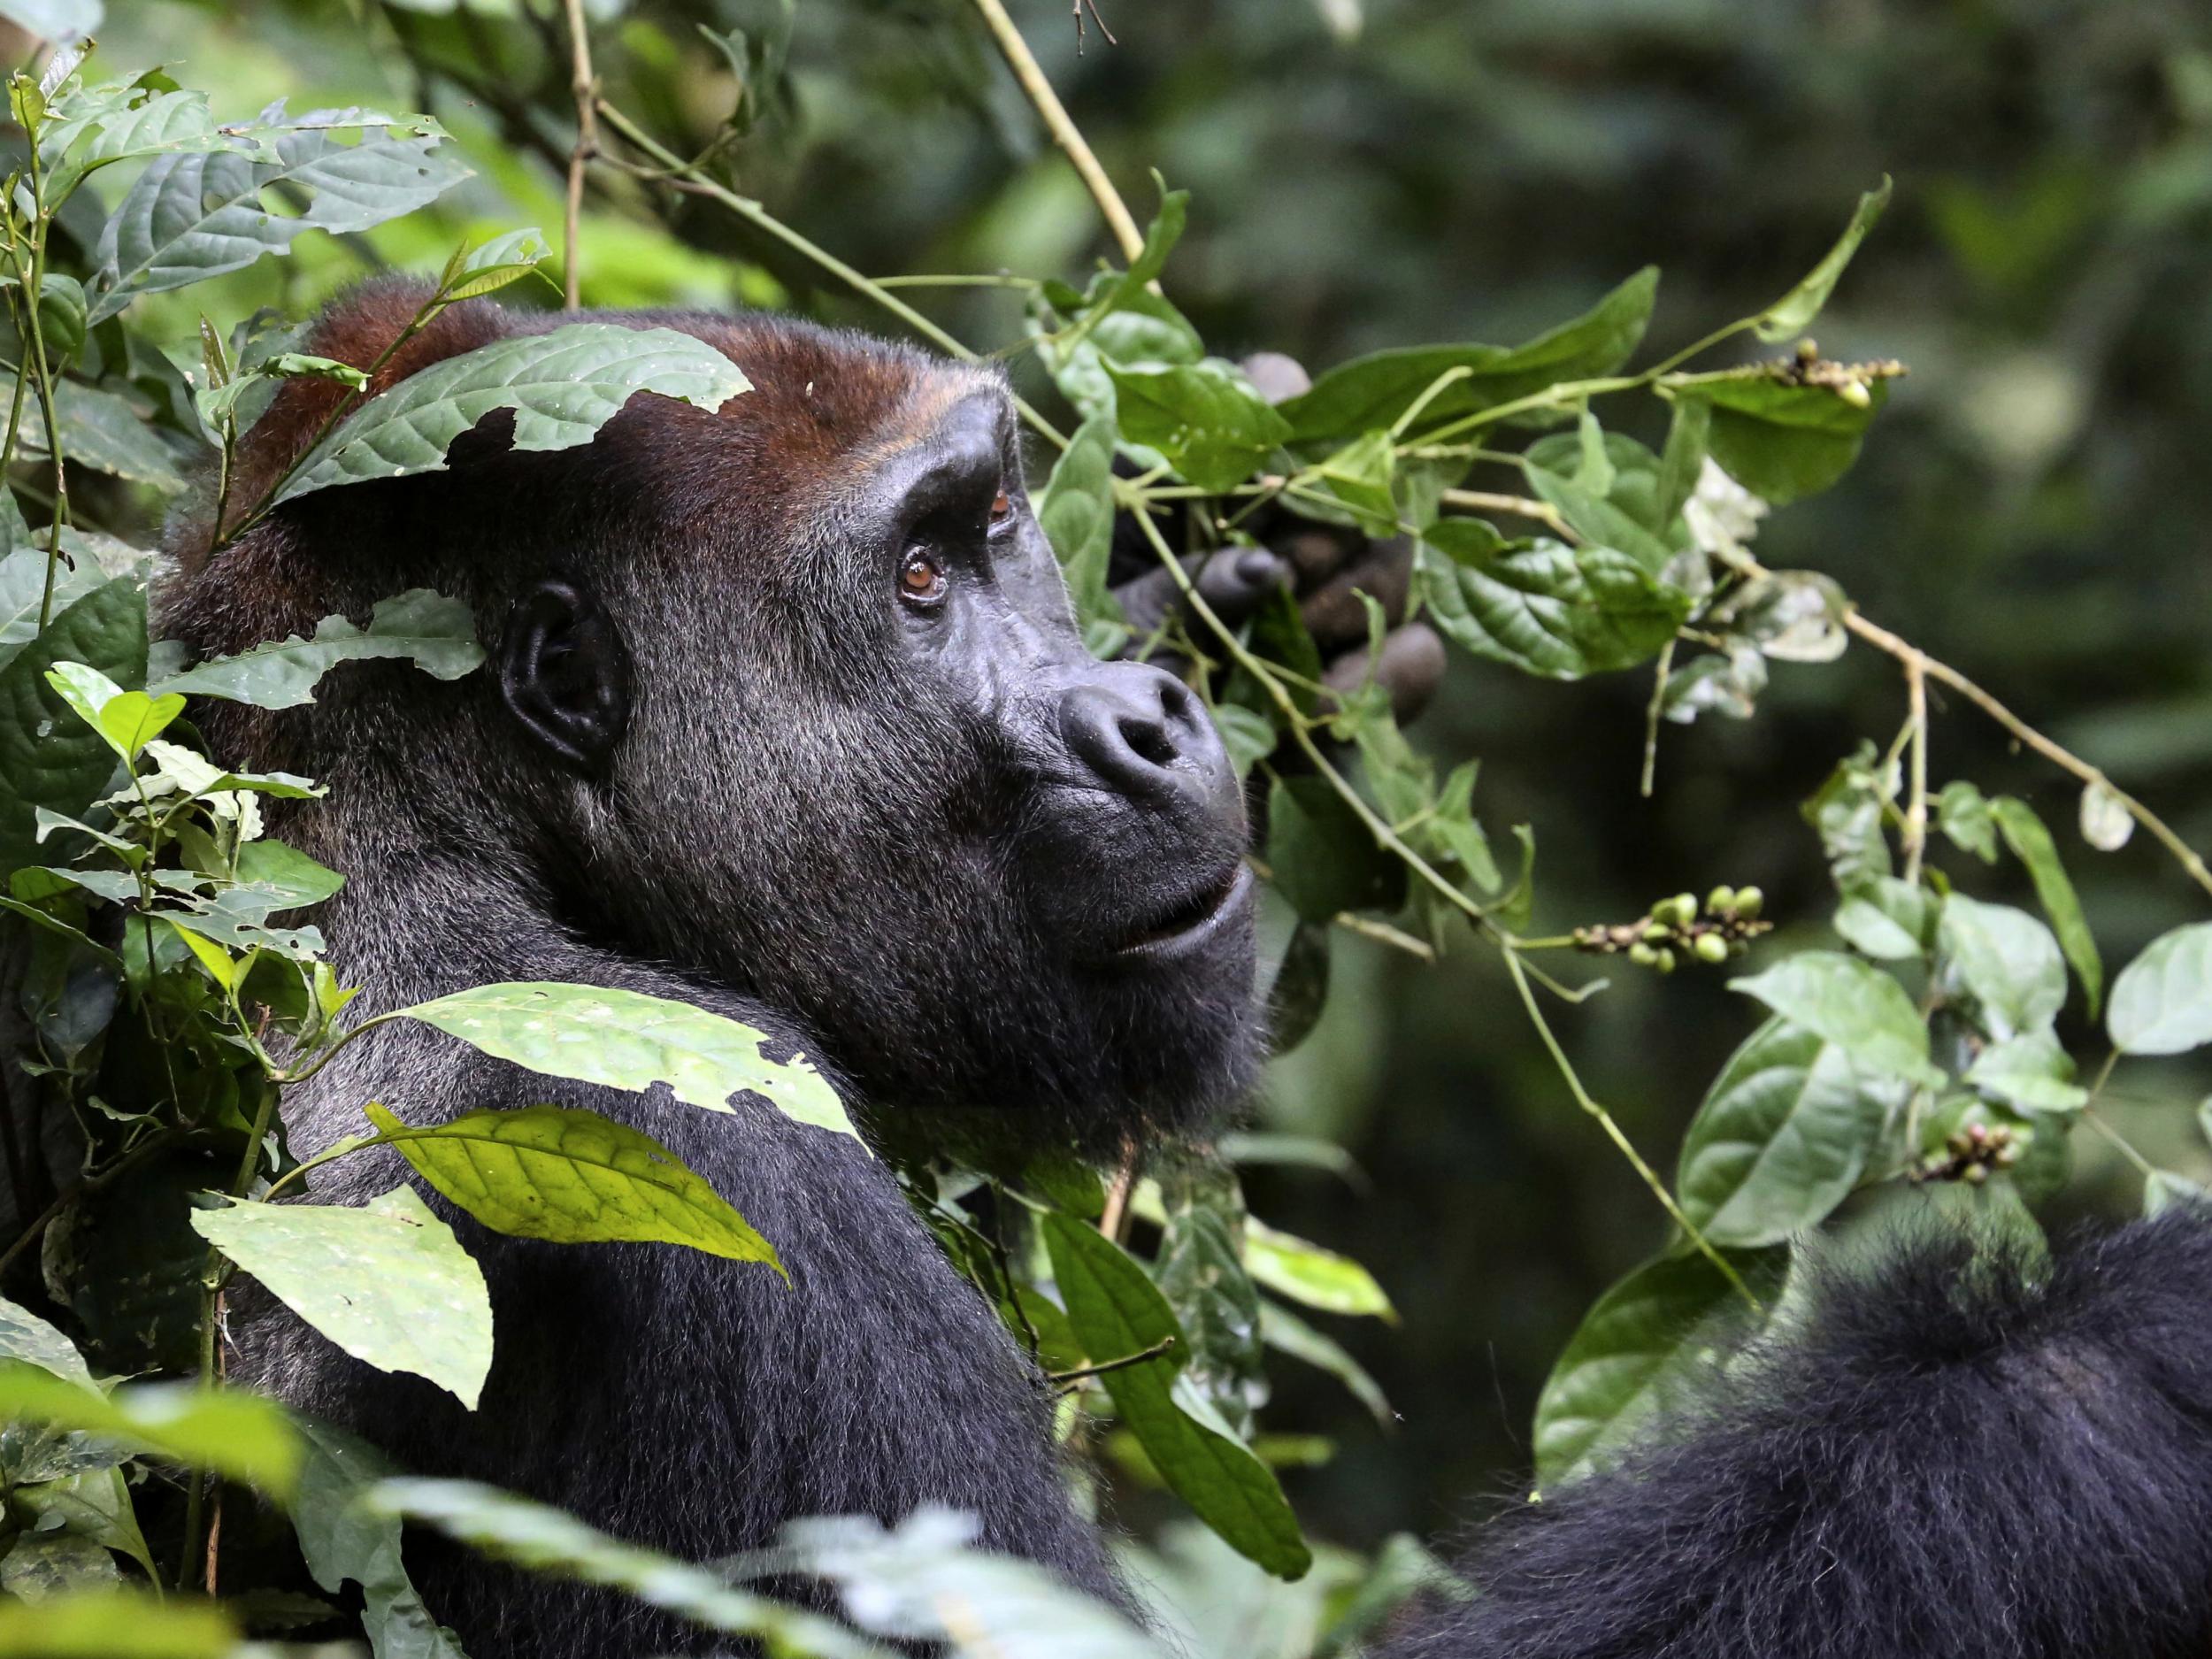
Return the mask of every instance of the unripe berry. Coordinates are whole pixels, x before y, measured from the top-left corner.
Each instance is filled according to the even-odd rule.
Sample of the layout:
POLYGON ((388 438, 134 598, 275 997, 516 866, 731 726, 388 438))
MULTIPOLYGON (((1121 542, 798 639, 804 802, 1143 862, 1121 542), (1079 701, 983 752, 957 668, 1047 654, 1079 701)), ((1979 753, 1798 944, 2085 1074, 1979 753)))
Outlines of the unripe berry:
POLYGON ((1656 966, 1659 972, 1665 974, 1673 972, 1677 965, 1677 960, 1674 951, 1671 949, 1662 948, 1657 952, 1656 966))
POLYGON ((1757 918, 1763 903, 1763 890, 1755 886, 1740 888, 1735 895, 1735 912, 1738 918, 1747 922, 1757 918))
POLYGON ((1733 887, 1724 885, 1716 887, 1708 896, 1705 908, 1717 916, 1726 916, 1732 913, 1736 908, 1737 895, 1733 887))
POLYGON ((1694 941, 1694 950, 1700 960, 1709 964, 1717 964, 1726 961, 1729 955, 1728 941, 1718 933, 1701 933, 1694 941))
POLYGON ((1632 946, 1628 953, 1630 960, 1636 964, 1647 967, 1655 965, 1658 960, 1658 954, 1651 945, 1640 942, 1632 946))

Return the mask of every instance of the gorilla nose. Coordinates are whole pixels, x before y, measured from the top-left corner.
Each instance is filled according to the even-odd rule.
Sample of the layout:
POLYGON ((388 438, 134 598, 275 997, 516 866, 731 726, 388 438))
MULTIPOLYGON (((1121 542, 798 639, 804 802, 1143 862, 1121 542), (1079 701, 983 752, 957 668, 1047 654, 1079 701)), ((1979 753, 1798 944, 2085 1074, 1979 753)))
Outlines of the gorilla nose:
POLYGON ((1237 800, 1234 773, 1217 733, 1197 697, 1179 680, 1154 665, 1125 664, 1107 666, 1099 676, 1066 692, 1061 708, 1062 733, 1071 754, 1105 786, 1144 804, 1233 807, 1237 800))

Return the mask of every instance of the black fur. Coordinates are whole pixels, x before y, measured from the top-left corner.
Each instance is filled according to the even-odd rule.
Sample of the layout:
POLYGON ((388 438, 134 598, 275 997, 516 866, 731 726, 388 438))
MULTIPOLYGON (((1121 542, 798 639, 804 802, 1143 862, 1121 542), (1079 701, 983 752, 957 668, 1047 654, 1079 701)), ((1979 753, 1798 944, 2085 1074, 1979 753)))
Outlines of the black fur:
MULTIPOLYGON (((1234 781, 1212 732, 1153 668, 1094 663, 1083 651, 1052 557, 1026 508, 1002 382, 881 343, 771 319, 652 317, 727 350, 759 388, 714 413, 641 396, 582 449, 513 453, 497 417, 454 446, 452 472, 311 494, 211 557, 204 522, 180 527, 163 604, 169 630, 205 652, 235 650, 419 585, 466 598, 495 652, 495 668, 446 685, 395 663, 344 670, 298 710, 198 710, 211 749, 228 762, 314 774, 332 793, 274 827, 349 877, 319 920, 363 1016, 487 981, 557 980, 630 988, 719 1010, 823 1060, 864 1125, 923 1105, 988 1107, 1011 1135, 1107 1143, 1209 1108, 1245 1086, 1256 1049, 1248 882, 1180 953, 1120 943, 1175 920, 1237 867, 1244 834, 1234 781), (956 567, 953 602, 926 616, 899 598, 900 551, 920 537, 956 567), (575 654, 618 634, 619 672, 581 680, 575 654)), ((860 1145, 751 1108, 734 1116, 541 1078, 408 1026, 365 1038, 285 1102, 290 1149, 304 1157, 357 1129, 371 1099, 418 1123, 545 1101, 594 1108, 653 1133, 705 1177, 776 1244, 793 1279, 673 1248, 562 1248, 503 1239, 456 1219, 490 1282, 497 1345, 480 1410, 354 1362, 278 1309, 240 1302, 232 1372, 363 1433, 408 1465, 518 1487, 621 1534, 698 1561, 761 1545, 795 1516, 862 1513, 893 1522, 928 1501, 978 1513, 989 1545, 1044 1561, 1087 1590, 1125 1600, 1098 1532, 1067 1502, 1040 1377, 860 1145)), ((702 1639, 625 1597, 426 1555, 424 1594, 478 1659, 600 1659, 698 1648, 702 1639)), ((257 430, 233 497, 249 501, 320 421, 331 393, 295 381, 257 430)), ((404 289, 367 291, 326 318, 312 349, 366 363, 420 302, 404 289)), ((478 303, 455 309, 403 353, 388 379, 500 335, 551 326, 478 303)), ((315 1197, 357 1203, 405 1176, 382 1155, 332 1164, 315 1197)))
POLYGON ((1832 1265, 1820 1274, 1799 1336, 1744 1357, 1698 1421, 1667 1443, 1512 1511, 1482 1535, 1467 1570, 1478 1597, 1407 1638, 1393 1659, 2196 1659, 2212 1652, 2212 1226, 2177 1214, 2075 1243, 2046 1267, 1997 1250, 1977 1257, 1957 1234, 1912 1240, 1871 1271, 1832 1265))

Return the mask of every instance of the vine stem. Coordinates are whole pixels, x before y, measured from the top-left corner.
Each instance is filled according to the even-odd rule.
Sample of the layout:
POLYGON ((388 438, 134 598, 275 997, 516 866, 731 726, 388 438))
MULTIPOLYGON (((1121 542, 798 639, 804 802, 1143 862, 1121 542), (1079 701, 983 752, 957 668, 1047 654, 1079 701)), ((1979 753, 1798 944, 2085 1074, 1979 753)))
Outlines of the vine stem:
POLYGON ((577 114, 578 132, 567 166, 565 226, 564 311, 574 312, 580 307, 580 222, 586 167, 597 150, 597 84, 591 56, 582 0, 565 0, 565 14, 572 50, 572 89, 577 114))
POLYGON ((1066 153, 1111 230, 1125 260, 1134 262, 1144 248, 1144 236, 1125 204, 1046 78, 1041 68, 1000 0, 973 0, 1020 86, 1046 124, 1056 144, 1066 153))
POLYGON ((1687 1238, 1757 1315, 1764 1313, 1763 1306, 1736 1270, 1688 1219, 1662 1179, 1652 1169, 1608 1110, 1587 1092, 1542 1011, 1517 951, 1509 949, 1502 952, 1508 971, 1529 1018, 1579 1108, 1594 1119, 1687 1238))
MULTIPOLYGON (((1910 687, 1916 675, 1922 683, 1919 718, 1924 728, 1924 680, 1933 680, 1964 696, 2024 746, 2084 783, 2105 789, 2142 827, 2157 840, 2200 887, 2212 894, 2212 868, 2152 810, 2117 786, 2103 771, 2077 756, 2018 717, 2001 702, 1962 673, 1853 609, 1843 618, 1847 629, 1906 666, 1910 687)), ((1729 561, 1745 575, 1763 576, 1771 573, 1752 556, 1740 551, 1729 561)), ((1924 749, 1915 756, 1915 767, 1921 774, 1919 807, 1924 832, 1924 749)))
MULTIPOLYGON (((949 356, 968 364, 981 361, 979 355, 890 291, 768 212, 761 204, 720 184, 660 144, 604 98, 595 100, 598 116, 624 140, 655 162, 661 171, 660 181, 682 191, 712 200, 765 234, 771 235, 881 307, 949 356)), ((1014 403, 1032 428, 1063 451, 1070 441, 1030 403, 1017 396, 1014 403)), ((626 167, 612 157, 599 157, 626 167)))
POLYGON ((1060 1372, 1047 1372, 1048 1380, 1061 1393, 1068 1392, 1081 1381, 1129 1368, 1161 1356, 1176 1345, 1177 1338, 1171 1333, 1144 1348, 1113 1360, 1060 1372))
POLYGON ((1918 884, 1928 831, 1928 717, 1925 684, 1927 673, 1925 657, 1916 655, 1903 663, 1908 692, 1910 773, 1909 790, 1901 835, 1904 866, 1903 879, 1909 884, 1918 884))

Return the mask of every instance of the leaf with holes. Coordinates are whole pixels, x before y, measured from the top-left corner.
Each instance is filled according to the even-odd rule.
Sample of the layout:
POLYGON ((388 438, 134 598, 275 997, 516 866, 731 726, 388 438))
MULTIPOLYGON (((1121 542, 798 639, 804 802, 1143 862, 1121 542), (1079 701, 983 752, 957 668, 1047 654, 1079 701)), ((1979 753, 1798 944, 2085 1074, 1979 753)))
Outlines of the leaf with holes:
POLYGON ((158 682, 152 690, 216 697, 268 709, 288 708, 314 701, 313 691, 321 676, 343 662, 404 657, 434 678, 449 681, 467 674, 484 661, 467 605, 428 589, 413 589, 376 603, 365 630, 341 615, 324 618, 310 639, 294 636, 193 666, 158 682))
POLYGON ((425 368, 357 408, 308 454, 272 499, 272 505, 335 485, 445 470, 448 447, 494 410, 514 411, 512 449, 520 451, 552 451, 586 443, 638 393, 655 393, 711 411, 751 388, 746 375, 723 353, 692 335, 664 328, 633 328, 607 323, 576 323, 542 334, 498 341, 425 368))

